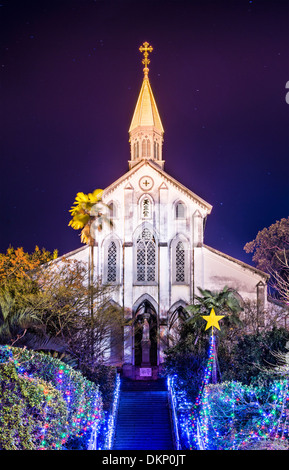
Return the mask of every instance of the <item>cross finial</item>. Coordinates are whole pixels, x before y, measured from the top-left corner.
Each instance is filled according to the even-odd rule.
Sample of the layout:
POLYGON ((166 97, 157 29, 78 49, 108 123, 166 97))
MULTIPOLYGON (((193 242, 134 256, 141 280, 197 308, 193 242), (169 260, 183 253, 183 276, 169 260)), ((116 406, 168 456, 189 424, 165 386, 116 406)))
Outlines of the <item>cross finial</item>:
POLYGON ((149 70, 148 65, 150 62, 149 57, 148 59, 149 52, 150 54, 153 50, 153 48, 148 42, 144 42, 142 46, 139 47, 140 52, 143 53, 144 57, 142 61, 142 62, 144 65, 144 69, 143 69, 145 77, 146 79, 148 76, 148 74, 149 70))

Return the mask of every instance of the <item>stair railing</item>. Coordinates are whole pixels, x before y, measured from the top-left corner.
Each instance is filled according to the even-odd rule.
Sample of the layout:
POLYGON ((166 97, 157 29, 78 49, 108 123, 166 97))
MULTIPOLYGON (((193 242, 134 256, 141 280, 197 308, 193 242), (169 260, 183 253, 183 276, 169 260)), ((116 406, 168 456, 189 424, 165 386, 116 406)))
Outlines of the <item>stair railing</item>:
MULTIPOLYGON (((116 379, 116 384, 114 392, 114 396, 111 414, 109 416, 105 430, 105 442, 103 446, 105 450, 111 450, 115 433, 116 417, 118 409, 120 388, 120 376, 118 373, 116 379)), ((90 437, 88 444, 87 450, 102 450, 102 448, 98 448, 98 437, 100 430, 99 420, 93 424, 90 437)))
MULTIPOLYGON (((99 419, 98 419, 92 424, 90 438, 88 444, 87 450, 97 450, 98 446, 98 436, 100 432, 101 425, 99 419)), ((97 392, 97 401, 99 397, 98 393, 97 392)))
POLYGON ((119 403, 120 389, 121 380, 120 379, 120 374, 117 374, 116 380, 116 384, 114 392, 112 411, 109 417, 108 421, 106 438, 104 448, 106 450, 111 450, 113 446, 114 439, 116 427, 117 416, 119 403))
POLYGON ((177 405, 173 384, 173 377, 168 376, 167 381, 168 392, 169 400, 169 405, 170 413, 172 424, 173 435, 174 445, 176 450, 181 450, 181 444, 179 434, 179 425, 177 413, 177 405))

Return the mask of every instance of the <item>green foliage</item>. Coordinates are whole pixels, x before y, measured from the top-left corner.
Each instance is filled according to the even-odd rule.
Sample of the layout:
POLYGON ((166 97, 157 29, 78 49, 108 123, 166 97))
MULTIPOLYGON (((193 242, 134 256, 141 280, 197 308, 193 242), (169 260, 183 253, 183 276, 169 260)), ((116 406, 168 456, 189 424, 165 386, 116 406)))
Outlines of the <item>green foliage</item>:
POLYGON ((32 312, 28 309, 22 308, 18 308, 16 304, 15 298, 13 298, 9 291, 2 290, 0 297, 0 310, 1 314, 0 325, 0 342, 3 344, 9 343, 12 338, 17 336, 18 333, 24 330, 33 324, 33 316, 32 312))
POLYGON ((253 253, 253 260, 257 267, 258 268, 270 274, 274 271, 279 271, 284 261, 284 256, 289 257, 289 217, 283 218, 270 226, 259 231, 255 239, 245 245, 244 250, 248 253, 253 253))
POLYGON ((257 441, 257 442, 251 440, 242 447, 242 450, 252 451, 253 450, 265 450, 280 451, 278 450, 284 451, 289 449, 288 441, 281 438, 276 438, 272 439, 268 438, 270 439, 265 439, 261 441, 257 441))
POLYGON ((205 431, 210 445, 210 449, 225 450, 250 449, 264 449, 271 450, 280 448, 288 449, 287 426, 286 417, 288 413, 288 381, 275 381, 268 385, 259 387, 230 381, 215 385, 209 385, 206 389, 206 395, 203 399, 203 405, 200 416, 203 423, 207 423, 205 431))
POLYGON ((120 343, 121 339, 121 327, 123 320, 122 311, 110 303, 111 294, 114 287, 103 285, 100 279, 96 279, 91 287, 87 286, 88 270, 84 263, 73 260, 63 258, 32 272, 34 276, 25 278, 25 285, 20 282, 20 290, 18 290, 19 281, 14 279, 0 289, 0 344, 7 344, 36 350, 57 351, 61 353, 66 352, 77 358, 79 363, 84 364, 91 360, 91 333, 93 330, 93 337, 94 359, 91 363, 102 362, 112 332, 116 343, 120 343), (94 314, 90 316, 91 299, 90 292, 92 293, 94 314))
POLYGON ((210 331, 205 331, 205 322, 201 315, 208 315, 213 307, 217 315, 226 315, 222 320, 221 331, 215 330, 216 343, 220 349, 220 354, 223 358, 228 352, 228 346, 231 347, 231 343, 228 338, 232 339, 238 330, 240 325, 239 314, 241 310, 238 296, 236 291, 225 286, 221 291, 216 292, 198 288, 202 296, 196 297, 197 303, 186 308, 188 314, 188 318, 182 322, 179 328, 179 338, 177 344, 165 351, 166 355, 164 370, 165 375, 172 375, 176 374, 186 390, 189 399, 193 401, 196 397, 203 378, 203 371, 206 365, 208 352, 210 331))
POLYGON ((266 332, 258 332, 254 334, 244 335, 231 350, 229 355, 226 356, 226 360, 219 357, 220 366, 222 371, 222 376, 223 380, 232 380, 239 381, 245 384, 261 381, 270 381, 276 378, 275 371, 275 367, 277 363, 275 356, 275 352, 286 352, 286 344, 289 339, 289 333, 286 329, 280 328, 275 328, 266 332))
POLYGON ((198 288, 202 296, 196 296, 195 298, 197 302, 196 304, 192 306, 187 308, 187 311, 193 310, 197 309, 205 314, 209 314, 213 307, 217 315, 224 314, 231 315, 229 314, 238 313, 242 310, 238 296, 237 290, 225 286, 221 291, 212 291, 208 289, 204 289, 198 288))
POLYGON ((172 376, 176 375, 178 378, 176 385, 185 390, 188 400, 194 402, 198 394, 202 382, 204 369, 206 365, 207 359, 206 355, 195 354, 191 352, 179 352, 170 350, 166 358, 165 366, 163 371, 164 375, 172 376))
POLYGON ((193 321, 182 323, 179 330, 179 340, 173 347, 169 348, 165 351, 165 359, 163 373, 164 375, 169 376, 177 375, 178 381, 182 383, 190 400, 194 400, 196 397, 203 378, 203 371, 206 365, 207 359, 207 354, 209 343, 209 331, 204 332, 204 320, 198 315, 196 315, 193 321))
POLYGON ((172 375, 176 374, 186 390, 189 399, 194 400, 202 380, 202 375, 206 365, 209 340, 209 333, 205 330, 202 315, 207 313, 214 307, 219 314, 229 311, 228 316, 221 320, 221 331, 214 330, 217 347, 217 359, 219 379, 223 381, 237 381, 247 384, 257 383, 268 384, 277 378, 274 367, 277 363, 276 351, 286 352, 286 343, 289 339, 289 332, 282 328, 273 328, 267 331, 260 330, 252 334, 246 334, 242 328, 242 323, 238 318, 241 310, 236 294, 232 293, 235 298, 228 299, 228 293, 231 297, 231 292, 226 288, 217 294, 207 290, 199 290, 204 295, 198 299, 198 304, 188 307, 189 318, 180 325, 178 342, 166 351, 166 355, 164 371, 164 375, 172 375))
POLYGON ((110 411, 111 406, 113 399, 113 395, 115 387, 117 371, 115 367, 111 366, 107 366, 102 364, 97 364, 92 367, 88 367, 84 366, 81 371, 84 376, 90 381, 98 385, 103 399, 103 407, 104 411, 110 411))
POLYGON ((9 362, 0 364, 0 383, 1 387, 0 402, 0 448, 6 450, 37 450, 44 447, 49 448, 61 448, 61 434, 66 431, 67 408, 61 393, 57 390, 49 383, 41 379, 28 377, 23 375, 19 375, 13 362, 9 362))
POLYGON ((216 331, 216 335, 222 339, 226 338, 227 340, 232 341, 237 330, 242 324, 240 319, 240 315, 242 308, 240 301, 240 298, 236 290, 226 286, 220 291, 210 291, 212 290, 198 288, 202 296, 195 296, 196 304, 187 307, 186 310, 190 316, 187 320, 187 323, 193 323, 198 333, 198 337, 195 342, 204 335, 204 320, 202 319, 202 315, 209 315, 213 308, 217 316, 218 315, 224 315, 224 317, 221 321, 221 331, 216 331))
POLYGON ((255 239, 244 246, 244 250, 248 253, 253 253, 253 261, 258 269, 262 270, 270 275, 268 286, 268 293, 274 298, 276 297, 288 306, 289 294, 289 267, 288 263, 289 257, 289 217, 277 221, 269 227, 259 231, 255 239))
POLYGON ((4 449, 59 449, 72 436, 78 437, 83 435, 94 420, 102 421, 102 402, 98 386, 85 379, 81 373, 72 369, 61 361, 40 353, 18 348, 0 347, 0 376, 1 392, 0 399, 0 421, 3 431, 0 435, 0 446, 4 449))

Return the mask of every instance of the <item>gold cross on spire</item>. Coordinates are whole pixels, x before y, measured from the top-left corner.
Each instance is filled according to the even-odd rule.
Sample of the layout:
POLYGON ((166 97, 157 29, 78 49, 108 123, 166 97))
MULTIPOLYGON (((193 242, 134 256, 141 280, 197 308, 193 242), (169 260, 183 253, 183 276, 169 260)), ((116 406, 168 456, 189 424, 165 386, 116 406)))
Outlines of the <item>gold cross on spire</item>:
POLYGON ((148 74, 149 70, 148 65, 150 62, 149 57, 148 59, 149 52, 150 54, 153 50, 153 48, 148 42, 144 42, 142 46, 139 47, 140 52, 143 53, 144 57, 142 61, 142 62, 144 65, 145 66, 143 70, 146 78, 148 77, 148 74))

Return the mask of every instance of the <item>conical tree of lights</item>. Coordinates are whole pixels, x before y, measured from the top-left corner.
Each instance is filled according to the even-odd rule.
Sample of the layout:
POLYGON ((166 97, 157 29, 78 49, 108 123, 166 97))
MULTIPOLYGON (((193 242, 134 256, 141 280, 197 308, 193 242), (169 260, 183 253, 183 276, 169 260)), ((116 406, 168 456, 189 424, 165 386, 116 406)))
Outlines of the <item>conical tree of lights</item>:
POLYGON ((208 448, 208 424, 206 419, 201 421, 200 418, 200 414, 201 406, 205 404, 207 400, 207 394, 206 387, 209 383, 211 379, 214 384, 217 380, 216 371, 216 351, 214 333, 214 327, 220 330, 219 321, 225 316, 221 315, 216 315, 214 309, 212 309, 209 315, 201 316, 207 322, 205 330, 212 328, 211 332, 207 365, 205 369, 201 386, 194 405, 192 409, 191 419, 191 423, 194 439, 194 443, 198 449, 204 450, 208 448))

